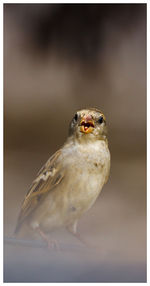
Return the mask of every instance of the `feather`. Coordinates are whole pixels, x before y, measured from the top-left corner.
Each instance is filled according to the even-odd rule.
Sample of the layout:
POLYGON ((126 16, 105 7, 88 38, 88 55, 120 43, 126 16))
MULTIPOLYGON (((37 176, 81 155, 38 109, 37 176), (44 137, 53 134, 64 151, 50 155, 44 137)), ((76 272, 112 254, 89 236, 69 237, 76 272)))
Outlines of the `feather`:
POLYGON ((58 162, 61 155, 61 151, 59 149, 53 156, 49 158, 49 159, 46 163, 40 170, 37 175, 36 179, 35 179, 30 187, 22 204, 21 210, 18 219, 17 225, 15 231, 15 235, 18 232, 21 226, 25 219, 27 219, 35 209, 44 197, 61 182, 64 176, 60 171, 60 168, 58 168, 59 162, 58 162))

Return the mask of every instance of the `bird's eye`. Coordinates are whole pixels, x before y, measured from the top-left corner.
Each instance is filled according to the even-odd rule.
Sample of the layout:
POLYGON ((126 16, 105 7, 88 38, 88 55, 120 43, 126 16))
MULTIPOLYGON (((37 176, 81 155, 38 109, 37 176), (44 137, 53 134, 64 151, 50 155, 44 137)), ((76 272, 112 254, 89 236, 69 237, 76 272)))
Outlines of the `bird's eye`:
POLYGON ((101 124, 102 124, 104 120, 103 116, 100 116, 98 120, 98 123, 101 124))
POLYGON ((77 112, 74 116, 74 121, 76 122, 78 118, 77 112))

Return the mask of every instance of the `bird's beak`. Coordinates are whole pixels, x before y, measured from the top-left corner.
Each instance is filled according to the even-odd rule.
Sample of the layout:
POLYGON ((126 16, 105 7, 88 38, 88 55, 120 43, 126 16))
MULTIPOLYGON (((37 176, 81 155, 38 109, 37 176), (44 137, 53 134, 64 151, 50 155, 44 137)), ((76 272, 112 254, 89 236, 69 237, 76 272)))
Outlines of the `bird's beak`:
POLYGON ((80 132, 87 134, 92 132, 94 128, 94 122, 91 116, 89 115, 86 116, 81 119, 80 126, 80 132))

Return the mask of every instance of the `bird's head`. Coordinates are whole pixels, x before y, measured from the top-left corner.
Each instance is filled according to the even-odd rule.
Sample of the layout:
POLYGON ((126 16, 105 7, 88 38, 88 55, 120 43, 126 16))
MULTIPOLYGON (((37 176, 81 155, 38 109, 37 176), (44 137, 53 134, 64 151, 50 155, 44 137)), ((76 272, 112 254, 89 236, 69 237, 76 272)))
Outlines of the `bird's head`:
POLYGON ((88 140, 105 140, 106 138, 107 132, 106 123, 106 119, 103 113, 99 110, 95 108, 92 108, 88 109, 83 109, 76 112, 70 124, 69 133, 70 136, 74 136, 77 139, 81 141, 88 140))

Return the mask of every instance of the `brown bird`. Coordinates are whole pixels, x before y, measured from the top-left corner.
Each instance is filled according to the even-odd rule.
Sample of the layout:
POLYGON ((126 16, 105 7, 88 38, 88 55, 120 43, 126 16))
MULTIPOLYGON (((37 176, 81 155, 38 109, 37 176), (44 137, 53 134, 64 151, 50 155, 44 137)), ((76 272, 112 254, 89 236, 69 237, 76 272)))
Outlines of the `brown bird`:
POLYGON ((104 114, 100 110, 93 108, 87 109, 79 110, 74 116, 70 124, 69 131, 69 135, 63 147, 59 150, 51 157, 49 159, 39 172, 36 178, 33 182, 23 202, 15 231, 16 235, 20 233, 24 226, 26 226, 33 231, 40 234, 49 243, 51 243, 47 234, 53 229, 61 227, 65 227, 74 234, 76 234, 77 222, 84 213, 89 210, 96 200, 104 185, 107 181, 109 175, 110 165, 110 153, 108 147, 106 121, 104 114))

